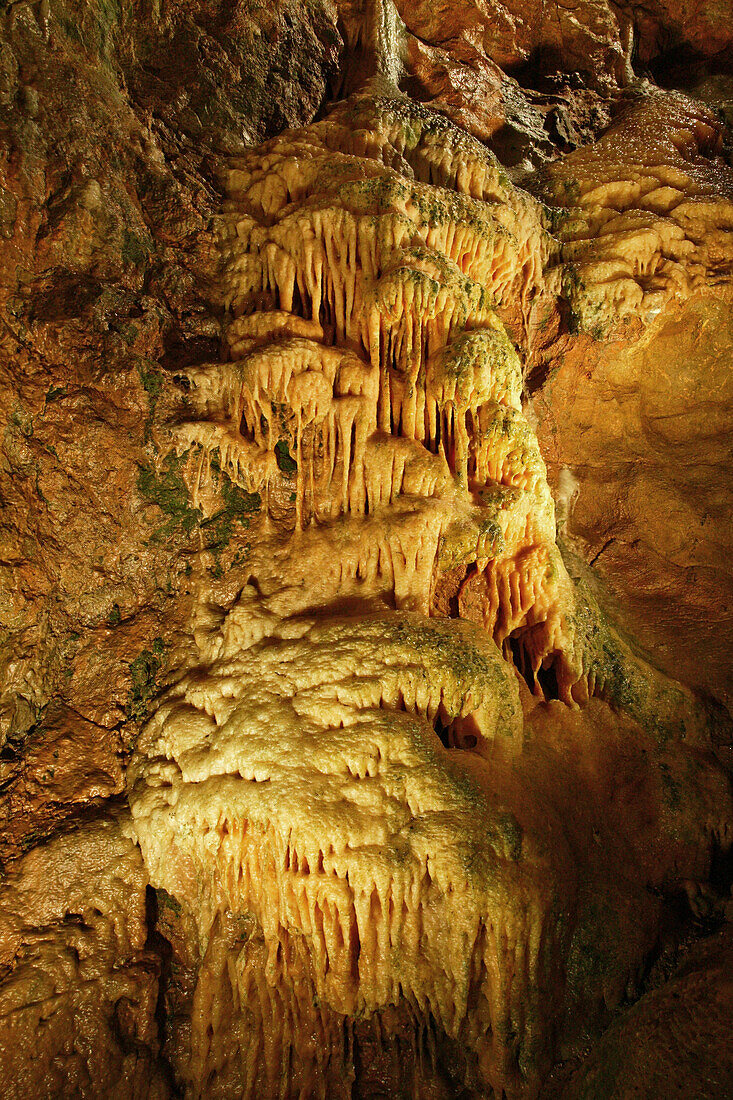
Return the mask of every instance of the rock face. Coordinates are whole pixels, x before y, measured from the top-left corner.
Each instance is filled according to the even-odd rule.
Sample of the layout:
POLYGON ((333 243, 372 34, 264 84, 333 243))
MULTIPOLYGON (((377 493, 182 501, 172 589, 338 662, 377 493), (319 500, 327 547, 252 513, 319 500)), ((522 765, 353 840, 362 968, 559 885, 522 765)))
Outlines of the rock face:
POLYGON ((0 1092, 10 1097, 399 1097, 663 1096, 672 1073, 686 1096, 725 1094, 731 1061, 717 1018, 726 1011, 731 828, 731 605, 729 370, 733 183, 724 113, 733 16, 593 5, 549 19, 541 7, 372 3, 103 5, 53 2, 5 8, 0 79, 4 153, 0 198, 3 450, 0 838, 0 1092), (685 94, 650 82, 665 65, 685 94))
POLYGON ((146 876, 138 849, 122 833, 119 819, 104 818, 81 826, 33 850, 16 863, 3 884, 0 946, 3 967, 0 1082, 4 1096, 84 1096, 109 1094, 136 1097, 161 1097, 169 1094, 159 1058, 155 1015, 159 966, 158 956, 146 948, 146 876))

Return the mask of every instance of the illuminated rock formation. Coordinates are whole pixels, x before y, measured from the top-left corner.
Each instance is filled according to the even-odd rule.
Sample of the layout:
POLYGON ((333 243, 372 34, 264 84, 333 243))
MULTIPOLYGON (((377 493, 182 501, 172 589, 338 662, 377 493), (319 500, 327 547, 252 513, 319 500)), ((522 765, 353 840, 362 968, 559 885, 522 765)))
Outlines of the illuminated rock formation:
MULTIPOLYGON (((232 361, 197 370, 191 379, 202 419, 180 428, 181 447, 201 444, 195 487, 198 500, 211 452, 217 452, 221 468, 246 489, 263 493, 267 516, 272 516, 270 483, 279 477, 277 449, 292 446, 296 471, 293 508, 279 519, 297 530, 341 516, 369 517, 345 527, 352 549, 344 568, 394 590, 398 605, 428 610, 436 555, 443 569, 474 569, 472 608, 482 602, 482 621, 499 645, 522 628, 535 672, 546 658, 572 645, 560 637, 564 571, 554 546, 554 511, 539 450, 521 410, 521 363, 495 311, 510 301, 522 304, 545 292, 546 270, 556 249, 543 226, 540 206, 511 185, 489 153, 441 118, 402 101, 358 99, 300 135, 284 135, 228 172, 232 211, 224 217, 225 303, 238 317, 228 330, 232 361)), ((581 674, 570 656, 562 686, 565 695, 581 674)))
MULTIPOLYGON (((254 595, 230 612, 216 661, 184 680, 157 713, 145 734, 145 791, 134 802, 137 831, 153 881, 192 908, 204 938, 221 912, 256 918, 264 936, 263 958, 229 963, 234 997, 248 1004, 256 966, 266 968, 263 990, 275 1019, 230 1043, 195 1031, 199 1060, 193 1071, 199 1087, 228 1045, 239 1050, 249 1095, 277 1094, 284 1059, 306 1071, 312 1000, 322 1006, 319 1063, 335 1056, 330 1047, 346 1018, 370 1014, 405 997, 426 1021, 431 1015, 448 1035, 478 1046, 497 1077, 504 1077, 505 1043, 497 1038, 539 1012, 546 958, 553 934, 546 921, 547 857, 525 851, 524 864, 517 864, 520 826, 509 812, 492 814, 480 779, 491 771, 476 758, 473 771, 457 765, 435 735, 431 721, 439 717, 452 744, 474 746, 489 759, 494 738, 514 744, 522 731, 517 685, 492 643, 475 628, 429 621, 402 612, 372 618, 280 621, 264 614, 254 595), (520 896, 524 917, 514 929, 508 914, 520 896), (272 1042, 273 1055, 259 1067, 258 1043, 272 1042), (537 974, 536 988, 528 989, 526 976, 537 974), (277 1019, 281 1000, 287 1005, 285 1019, 277 1019), (480 1012, 467 1010, 479 998, 480 1012)), ((215 998, 198 1027, 207 1026, 218 996, 203 989, 200 998, 215 998)), ((329 1078, 322 1076, 313 1085, 316 1095, 329 1095, 329 1078)), ((335 1075, 349 1077, 343 1051, 335 1075)), ((542 1043, 531 1024, 526 1047, 542 1043)))
MULTIPOLYGON (((226 176, 230 199, 221 221, 223 302, 233 315, 226 332, 230 359, 188 370, 190 418, 175 429, 195 506, 213 512, 221 475, 261 500, 260 534, 249 555, 249 581, 229 606, 205 599, 193 628, 200 656, 164 696, 136 749, 131 799, 134 827, 152 883, 185 908, 204 952, 195 977, 190 1036, 171 1051, 178 1075, 197 1096, 351 1096, 360 1021, 374 1020, 382 1050, 407 1042, 414 1065, 409 1087, 420 1096, 431 1044, 455 1043, 464 1054, 459 1086, 532 1097, 549 1065, 566 976, 597 900, 580 884, 575 835, 599 808, 583 801, 578 823, 562 826, 563 798, 550 792, 576 771, 550 746, 565 708, 599 694, 627 713, 630 732, 653 721, 661 736, 690 741, 654 765, 655 778, 688 766, 702 816, 680 852, 672 840, 683 809, 661 810, 625 840, 638 849, 655 834, 664 876, 692 878, 706 865, 712 838, 727 838, 730 806, 721 776, 705 749, 707 716, 690 695, 643 666, 604 623, 590 596, 571 581, 556 544, 554 508, 536 438, 521 408, 521 361, 496 311, 553 292, 556 251, 537 204, 510 185, 488 153, 440 118, 403 100, 355 99, 307 130, 285 134, 232 165, 226 176), (544 764, 522 746, 525 722, 547 743, 544 764), (525 680, 538 697, 533 711, 525 680)), ((650 947, 655 916, 616 867, 604 887, 609 923, 637 901, 644 916, 638 935, 609 958, 604 997, 628 981, 650 947)), ((604 752, 602 704, 595 702, 579 754, 604 752)), ((594 993, 581 984, 572 995, 592 1002, 594 993)))
POLYGON ((157 994, 157 957, 146 949, 146 877, 138 849, 122 835, 118 820, 107 819, 83 826, 26 855, 7 878, 0 894, 0 967, 4 978, 0 1003, 0 1090, 5 1097, 116 1095, 162 1098, 168 1094, 166 1081, 157 1062, 158 1045, 153 1013, 157 994))

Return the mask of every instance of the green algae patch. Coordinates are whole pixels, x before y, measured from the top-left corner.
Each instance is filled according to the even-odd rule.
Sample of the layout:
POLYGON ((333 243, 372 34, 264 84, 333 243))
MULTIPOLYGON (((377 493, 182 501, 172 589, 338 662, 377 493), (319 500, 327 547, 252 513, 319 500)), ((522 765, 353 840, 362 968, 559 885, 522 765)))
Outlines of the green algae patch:
POLYGON ((279 471, 289 477, 297 474, 297 463, 292 457, 289 450, 288 442, 282 438, 275 446, 275 457, 279 471))
POLYGON ((159 637, 153 641, 151 649, 144 649, 130 665, 129 670, 132 684, 129 691, 126 712, 129 719, 139 723, 144 721, 147 716, 150 702, 157 691, 157 682, 159 673, 163 663, 164 647, 163 640, 159 637))
POLYGON ((220 568, 219 555, 227 547, 238 528, 248 528, 251 516, 261 510, 261 499, 259 493, 250 493, 237 486, 220 467, 218 453, 211 457, 211 474, 221 501, 221 507, 206 518, 201 508, 192 506, 190 494, 184 475, 188 457, 187 452, 180 456, 173 453, 166 456, 160 469, 145 465, 139 465, 137 488, 143 498, 156 505, 167 518, 152 534, 151 541, 161 541, 174 536, 189 537, 195 529, 202 534, 203 548, 214 553, 216 561, 215 570, 220 568))
POLYGON ((157 471, 153 466, 138 464, 137 490, 146 501, 156 505, 167 518, 165 522, 156 528, 150 538, 154 541, 161 541, 175 535, 189 536, 204 518, 200 508, 192 508, 188 489, 182 471, 186 461, 186 455, 179 456, 171 453, 164 460, 161 468, 157 471))
POLYGON ((512 812, 507 810, 499 812, 496 822, 496 828, 506 847, 508 858, 514 862, 519 861, 522 855, 523 829, 520 823, 512 812))
POLYGON ((223 572, 221 554, 228 546, 238 527, 248 530, 251 516, 258 513, 261 508, 261 494, 247 492, 233 482, 221 468, 217 453, 212 456, 210 465, 212 477, 222 500, 223 506, 211 516, 201 520, 199 525, 204 541, 205 548, 213 553, 215 561, 212 571, 215 576, 220 576, 223 572))
POLYGON ((595 582, 588 568, 564 543, 559 543, 562 557, 575 586, 575 606, 568 618, 568 624, 583 655, 583 668, 595 677, 595 694, 601 696, 614 710, 627 714, 662 748, 669 743, 699 743, 707 747, 713 737, 714 723, 713 709, 704 701, 671 679, 638 654, 607 619, 594 591, 595 582))
POLYGON ((494 512, 487 511, 483 512, 476 509, 471 516, 454 521, 442 535, 439 548, 438 561, 439 568, 444 571, 475 562, 478 556, 489 558, 494 558, 505 549, 505 537, 494 512))
POLYGON ((162 391, 163 383, 162 375, 156 364, 145 361, 138 366, 138 371, 141 384, 146 393, 148 401, 148 413, 144 423, 143 432, 143 437, 146 444, 149 440, 157 404, 162 391))

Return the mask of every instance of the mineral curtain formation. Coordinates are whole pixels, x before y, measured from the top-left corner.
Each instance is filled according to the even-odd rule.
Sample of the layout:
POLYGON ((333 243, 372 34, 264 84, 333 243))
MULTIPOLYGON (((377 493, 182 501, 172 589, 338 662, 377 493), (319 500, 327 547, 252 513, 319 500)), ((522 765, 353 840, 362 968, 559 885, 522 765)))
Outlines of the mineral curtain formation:
MULTIPOLYGON (((617 406, 593 386, 637 394, 628 427, 658 420, 633 355, 650 355, 681 420, 696 403, 676 384, 689 370, 724 413, 727 380, 720 364, 707 370, 696 342, 685 367, 655 351, 666 323, 701 332, 729 307, 733 248, 733 173, 722 111, 634 74, 634 32, 604 9, 593 81, 576 59, 565 99, 541 89, 548 62, 526 48, 539 85, 530 93, 495 64, 498 11, 398 10, 385 0, 362 9, 235 6, 236 12, 137 12, 155 44, 142 45, 127 10, 79 22, 81 61, 68 54, 69 13, 17 4, 6 16, 7 53, 26 65, 7 114, 21 118, 38 63, 74 72, 94 106, 77 120, 81 135, 40 149, 34 130, 54 135, 54 117, 36 107, 11 135, 7 174, 6 206, 22 196, 6 235, 7 382, 6 497, 22 517, 6 524, 15 598, 8 601, 3 782, 5 875, 0 886, 0 1092, 9 1097, 222 1098, 226 1100, 663 1096, 674 1073, 687 1096, 723 1096, 733 1077, 725 1029, 732 810, 726 680, 696 666, 678 681, 674 660, 644 656, 609 578, 593 566, 619 535, 592 553, 582 464, 561 461, 567 431, 593 442, 617 406), (574 389, 597 394, 591 420, 561 423, 569 371, 574 389), (504 166, 488 145, 507 150, 490 110, 524 136, 524 159, 504 166), (89 498, 102 514, 80 534, 72 517, 89 498), (89 178, 97 135, 112 175, 89 178), (175 70, 177 57, 192 73, 187 92, 175 70), (482 89, 481 104, 469 103, 470 73, 482 89), (71 165, 52 190, 58 157, 71 165)), ((638 459, 664 482, 696 454, 681 427, 668 447, 662 426, 638 459)), ((618 510, 635 485, 630 472, 612 483, 618 510)), ((648 522, 665 497, 652 481, 648 522)), ((702 464, 714 482, 715 437, 702 464)), ((715 547, 726 530, 710 504, 715 547)), ((647 29, 649 60, 663 50, 647 29)), ((521 19, 505 43, 522 41, 521 19)))

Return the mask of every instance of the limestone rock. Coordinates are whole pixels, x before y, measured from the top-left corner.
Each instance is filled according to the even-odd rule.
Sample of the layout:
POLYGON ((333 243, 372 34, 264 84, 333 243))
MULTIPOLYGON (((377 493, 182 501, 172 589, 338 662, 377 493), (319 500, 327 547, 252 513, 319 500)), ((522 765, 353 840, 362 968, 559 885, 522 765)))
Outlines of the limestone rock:
POLYGON ((729 931, 702 942, 687 958, 669 982, 648 993, 610 1028, 583 1068, 573 1079, 563 1095, 570 1097, 626 1097, 656 1095, 715 1097, 728 1094, 733 1086, 733 1069, 727 1024, 731 1014, 730 960, 731 947, 729 931))

